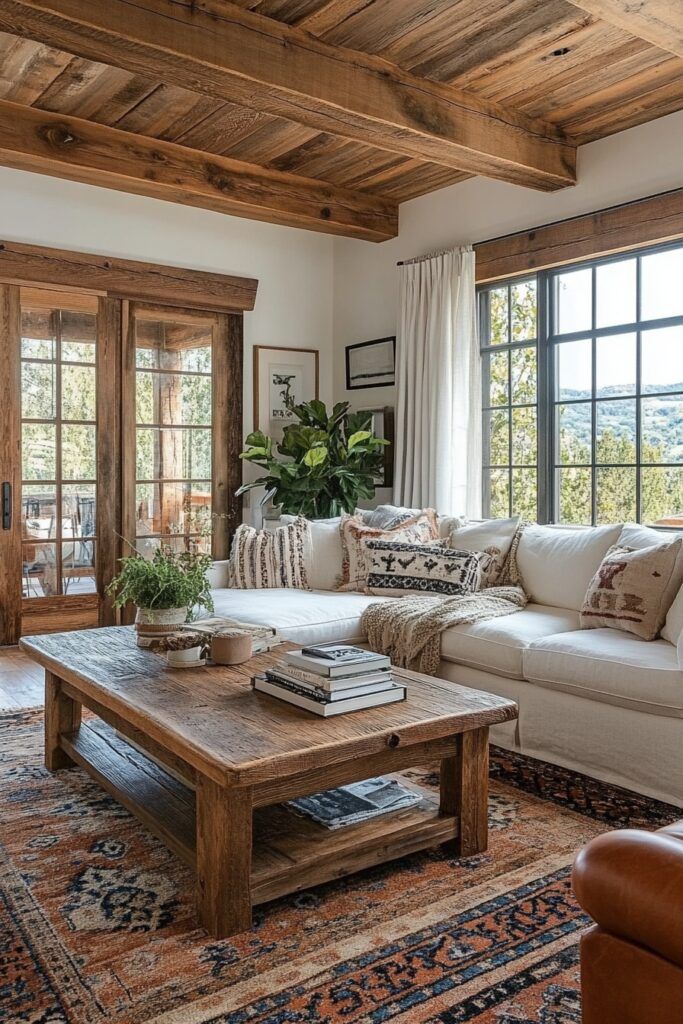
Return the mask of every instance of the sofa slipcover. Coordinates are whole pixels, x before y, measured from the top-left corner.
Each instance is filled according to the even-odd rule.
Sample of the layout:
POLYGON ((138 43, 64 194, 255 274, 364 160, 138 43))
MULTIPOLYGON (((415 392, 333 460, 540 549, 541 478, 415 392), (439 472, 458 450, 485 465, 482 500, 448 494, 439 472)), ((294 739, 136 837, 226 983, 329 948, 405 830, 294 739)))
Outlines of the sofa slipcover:
POLYGON ((572 693, 590 700, 631 708, 645 713, 683 718, 683 672, 679 667, 676 648, 664 640, 648 641, 607 628, 559 634, 536 640, 523 652, 524 678, 533 683, 572 693))
POLYGON ((443 660, 455 662, 510 678, 523 679, 523 651, 534 641, 544 636, 579 629, 579 616, 576 611, 529 604, 526 608, 503 617, 452 627, 443 633, 441 639, 441 656, 443 660))

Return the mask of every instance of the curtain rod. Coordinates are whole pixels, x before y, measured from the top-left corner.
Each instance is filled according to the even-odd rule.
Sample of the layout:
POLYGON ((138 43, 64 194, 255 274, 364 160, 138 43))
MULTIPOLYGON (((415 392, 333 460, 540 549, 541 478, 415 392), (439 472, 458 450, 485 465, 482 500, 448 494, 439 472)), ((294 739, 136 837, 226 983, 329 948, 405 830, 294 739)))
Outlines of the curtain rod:
MULTIPOLYGON (((555 227, 588 216, 596 216, 608 212, 640 204, 652 199, 674 194, 681 191, 680 187, 668 190, 618 204, 612 206, 565 218, 557 221, 539 225, 485 239, 472 243, 473 248, 484 244, 496 242, 542 229, 555 227)), ((402 266, 428 259, 450 250, 444 249, 437 252, 406 260, 397 261, 396 266, 402 266)))

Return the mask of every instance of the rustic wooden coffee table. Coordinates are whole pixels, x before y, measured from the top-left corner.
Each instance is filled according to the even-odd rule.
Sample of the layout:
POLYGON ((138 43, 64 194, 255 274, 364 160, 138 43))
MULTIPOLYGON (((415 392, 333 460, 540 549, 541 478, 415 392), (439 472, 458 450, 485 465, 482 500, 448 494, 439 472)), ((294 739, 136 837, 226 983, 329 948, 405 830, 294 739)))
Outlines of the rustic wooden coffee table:
POLYGON ((198 920, 213 936, 224 937, 250 928, 252 906, 376 864, 444 843, 459 857, 483 852, 487 844, 488 726, 517 717, 517 707, 511 700, 401 670, 409 689, 407 701, 326 720, 250 689, 251 676, 267 667, 290 644, 235 668, 168 669, 164 658, 136 647, 133 629, 121 627, 24 638, 20 647, 46 669, 45 764, 52 771, 78 764, 196 871, 198 920), (300 795, 440 760, 440 799, 425 789, 418 806, 333 832, 295 814, 281 803, 300 795), (82 705, 98 716, 81 722, 82 705))

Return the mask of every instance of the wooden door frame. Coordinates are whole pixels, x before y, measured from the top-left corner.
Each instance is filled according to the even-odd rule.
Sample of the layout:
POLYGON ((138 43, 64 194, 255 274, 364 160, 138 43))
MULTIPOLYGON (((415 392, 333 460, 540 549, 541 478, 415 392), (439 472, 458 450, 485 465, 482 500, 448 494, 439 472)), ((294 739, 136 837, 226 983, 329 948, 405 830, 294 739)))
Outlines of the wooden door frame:
POLYGON ((123 359, 131 302, 216 314, 216 333, 225 343, 215 346, 219 363, 214 374, 214 399, 221 414, 213 429, 225 438, 227 466, 223 472, 214 460, 213 502, 224 518, 218 519, 214 550, 216 558, 227 557, 230 534, 239 521, 242 503, 233 496, 241 481, 241 466, 236 458, 242 437, 242 343, 243 313, 254 308, 257 280, 0 240, 0 351, 6 371, 0 378, 0 399, 9 419, 0 444, 0 480, 12 482, 13 530, 0 530, 0 558, 4 569, 0 577, 0 644, 16 643, 22 632, 22 616, 32 613, 16 584, 21 578, 21 546, 20 353, 21 321, 20 287, 28 287, 98 296, 97 347, 98 396, 97 401, 97 521, 96 596, 60 597, 60 609, 40 608, 40 621, 31 622, 36 632, 51 628, 79 628, 87 618, 87 625, 109 625, 117 621, 112 601, 106 596, 106 585, 115 573, 125 524, 114 496, 124 495, 125 483, 122 478, 122 445, 126 430, 121 418, 126 369, 123 359), (96 602, 100 610, 93 617, 96 602))

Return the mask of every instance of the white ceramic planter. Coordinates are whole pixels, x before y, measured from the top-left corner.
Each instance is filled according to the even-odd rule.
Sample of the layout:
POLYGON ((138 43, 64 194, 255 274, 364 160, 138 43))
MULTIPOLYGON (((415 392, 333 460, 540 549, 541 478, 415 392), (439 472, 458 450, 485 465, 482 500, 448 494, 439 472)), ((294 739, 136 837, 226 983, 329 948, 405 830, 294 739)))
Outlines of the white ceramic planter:
POLYGON ((201 654, 202 647, 197 646, 186 650, 172 651, 167 651, 167 661, 170 667, 181 668, 187 668, 203 666, 207 660, 201 654))

